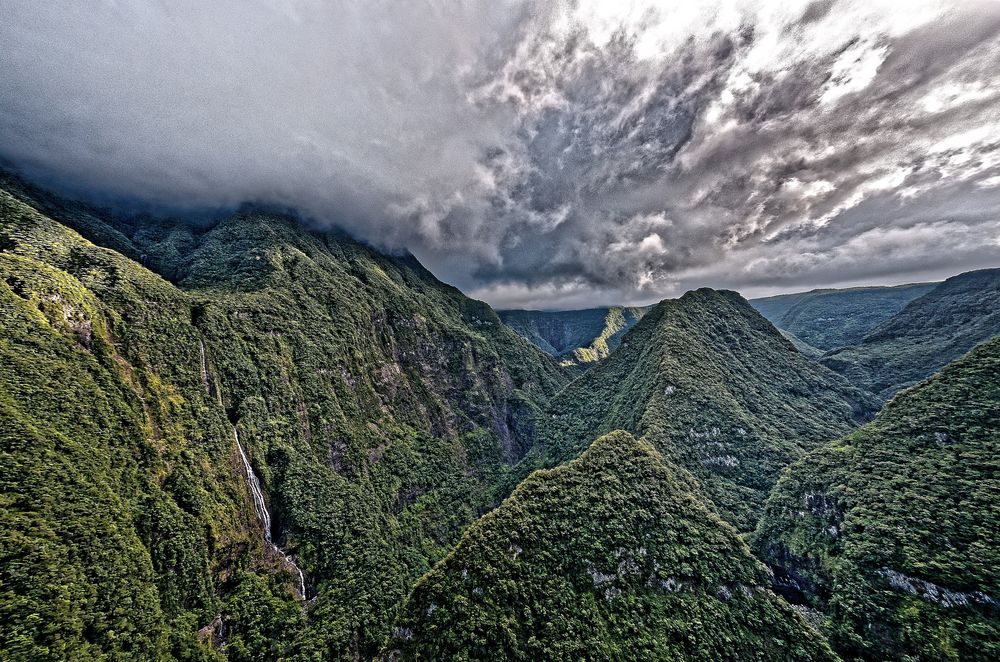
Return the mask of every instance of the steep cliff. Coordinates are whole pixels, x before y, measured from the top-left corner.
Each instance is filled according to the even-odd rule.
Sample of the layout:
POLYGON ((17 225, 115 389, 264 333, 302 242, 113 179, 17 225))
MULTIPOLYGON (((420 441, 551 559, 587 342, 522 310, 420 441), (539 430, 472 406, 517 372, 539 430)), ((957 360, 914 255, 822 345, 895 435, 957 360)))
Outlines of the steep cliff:
POLYGON ((5 564, 8 618, 19 623, 2 645, 40 659, 93 659, 128 646, 138 658, 212 655, 193 635, 223 643, 231 660, 294 654, 351 657, 375 652, 410 585, 448 551, 466 525, 497 501, 496 485, 531 444, 537 408, 566 381, 555 362, 504 326, 490 308, 437 281, 411 257, 386 257, 341 235, 313 231, 293 219, 251 208, 203 227, 152 219, 135 223, 57 199, 9 178, 0 192, 0 260, 5 316, 2 365, 4 425, 5 564), (256 477, 272 528, 262 532, 263 514, 251 495, 256 477), (285 553, 306 573, 308 614, 304 613, 296 569, 285 553), (238 434, 251 471, 247 473, 234 432, 238 434), (64 565, 65 581, 45 573, 64 565), (34 617, 32 604, 56 611, 34 617), (91 510, 105 514, 93 519, 79 518, 91 510), (25 545, 38 553, 20 558, 25 545), (282 551, 266 545, 266 532, 282 551), (34 603, 21 599, 42 590, 34 603))

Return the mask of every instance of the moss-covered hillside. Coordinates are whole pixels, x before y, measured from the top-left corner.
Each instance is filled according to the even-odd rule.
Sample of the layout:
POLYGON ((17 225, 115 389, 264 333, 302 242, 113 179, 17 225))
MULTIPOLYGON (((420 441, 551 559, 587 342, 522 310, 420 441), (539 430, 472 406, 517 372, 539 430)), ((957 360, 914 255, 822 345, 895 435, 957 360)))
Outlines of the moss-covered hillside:
POLYGON ((565 388, 547 409, 539 438, 542 443, 525 460, 524 467, 552 466, 578 455, 595 435, 621 428, 644 437, 668 458, 691 470, 726 519, 742 530, 751 530, 781 469, 810 449, 850 430, 873 413, 873 399, 837 375, 805 358, 737 293, 702 289, 656 305, 624 338, 618 351, 565 388))
POLYGON ((457 549, 420 581, 403 609, 385 658, 413 660, 819 660, 835 658, 821 637, 767 587, 767 573, 730 526, 721 521, 699 496, 691 476, 668 463, 651 447, 618 430, 595 441, 580 458, 553 470, 534 472, 501 506, 468 529, 457 549))
POLYGON ((566 381, 552 359, 505 327, 490 308, 437 281, 412 258, 389 258, 339 235, 311 232, 293 220, 250 209, 202 228, 151 220, 134 225, 52 197, 6 177, 0 195, 0 298, 5 323, 0 337, 2 531, 0 535, 0 657, 7 659, 187 659, 224 650, 230 660, 355 658, 375 654, 412 583, 447 552, 467 524, 496 503, 508 467, 530 447, 537 408, 566 381), (294 570, 263 542, 236 448, 235 425, 273 515, 273 537, 305 572, 309 602, 300 603, 294 570))
POLYGON ((781 479, 769 501, 755 540, 759 550, 777 568, 779 584, 788 595, 827 612, 826 631, 834 644, 848 659, 1000 660, 1000 357, 1000 338, 981 345, 920 386, 897 395, 874 421, 847 437, 816 450, 791 467, 781 479))
POLYGON ((1000 333, 1000 269, 987 269, 960 274, 948 279, 926 294, 912 301, 898 313, 870 331, 859 344, 831 352, 821 360, 824 364, 847 377, 854 383, 887 399, 901 389, 914 385, 963 355, 976 345, 1000 333))

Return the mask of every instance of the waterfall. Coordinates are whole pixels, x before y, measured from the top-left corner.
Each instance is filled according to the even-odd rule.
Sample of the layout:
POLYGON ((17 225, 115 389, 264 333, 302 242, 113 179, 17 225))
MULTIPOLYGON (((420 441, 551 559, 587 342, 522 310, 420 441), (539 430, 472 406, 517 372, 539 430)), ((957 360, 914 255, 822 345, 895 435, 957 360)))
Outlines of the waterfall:
POLYGON ((206 390, 207 394, 211 397, 212 394, 208 377, 208 367, 205 346, 203 340, 199 340, 201 364, 201 373, 203 384, 206 390))
POLYGON ((253 502, 254 510, 261 524, 266 544, 283 558, 297 573, 299 580, 299 591, 302 599, 306 600, 306 592, 304 574, 291 557, 282 550, 273 542, 271 534, 271 517, 264 498, 262 488, 259 479, 253 470, 248 458, 240 441, 237 430, 234 424, 233 432, 237 447, 253 502))
MULTIPOLYGON (((240 441, 236 425, 231 425, 237 448, 253 503, 253 509, 261 525, 266 544, 296 571, 299 581, 299 593, 303 601, 307 598, 304 574, 291 556, 287 554, 273 542, 271 531, 272 527, 271 516, 266 503, 261 483, 254 471, 247 455, 240 441)), ((213 397, 213 382, 208 364, 203 340, 199 340, 200 347, 201 369, 202 381, 209 396, 213 397)), ((220 405, 219 389, 215 389, 215 396, 219 398, 220 405)))
POLYGON ((253 469, 239 439, 238 433, 234 425, 233 431, 239 453, 244 469, 248 485, 253 502, 255 512, 262 526, 266 542, 271 543, 271 523, 270 514, 267 508, 260 482, 253 469))

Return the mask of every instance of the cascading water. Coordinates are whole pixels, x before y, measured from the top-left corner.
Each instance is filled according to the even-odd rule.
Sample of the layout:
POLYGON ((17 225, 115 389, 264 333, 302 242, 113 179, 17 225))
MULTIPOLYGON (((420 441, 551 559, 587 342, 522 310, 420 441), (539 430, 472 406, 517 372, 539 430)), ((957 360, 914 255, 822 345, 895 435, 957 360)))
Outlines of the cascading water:
POLYGON ((304 574, 291 557, 278 547, 273 541, 271 535, 271 517, 264 498, 261 484, 252 467, 239 439, 238 433, 234 425, 233 432, 237 447, 243 466, 247 482, 251 495, 255 512, 262 525, 265 542, 286 561, 297 572, 299 580, 299 590, 302 600, 306 598, 304 574))
MULTIPOLYGON (((253 470, 248 457, 240 441, 236 426, 232 425, 233 434, 244 471, 247 483, 251 496, 255 513, 261 524, 266 544, 285 560, 284 561, 294 569, 299 577, 299 593, 302 600, 306 600, 306 589, 304 575, 291 556, 287 554, 273 542, 271 531, 271 517, 264 496, 263 490, 259 479, 253 470)), ((211 398, 213 395, 204 343, 200 339, 201 368, 202 378, 206 391, 211 398)))

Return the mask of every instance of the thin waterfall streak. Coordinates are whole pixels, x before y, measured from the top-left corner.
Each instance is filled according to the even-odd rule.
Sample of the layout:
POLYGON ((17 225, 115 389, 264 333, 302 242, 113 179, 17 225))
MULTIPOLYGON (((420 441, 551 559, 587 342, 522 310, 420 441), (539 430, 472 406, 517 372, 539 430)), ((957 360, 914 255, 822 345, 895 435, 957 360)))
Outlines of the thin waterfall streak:
POLYGON ((253 469, 239 439, 238 433, 234 425, 233 430, 237 446, 242 462, 254 505, 254 509, 262 525, 265 539, 269 543, 271 543, 271 518, 264 499, 263 492, 260 482, 253 469))
POLYGON ((203 384, 206 390, 207 395, 211 396, 211 390, 209 386, 208 373, 208 368, 204 340, 199 340, 201 363, 201 372, 203 384))
POLYGON ((264 499, 263 492, 259 479, 253 470, 251 465, 239 438, 237 429, 234 424, 233 429, 234 436, 252 498, 255 512, 262 525, 264 538, 268 546, 278 554, 296 571, 299 581, 299 591, 302 600, 306 600, 306 590, 304 574, 293 558, 274 543, 271 536, 271 518, 264 499))
MULTIPOLYGON (((270 513, 265 500, 262 486, 259 479, 254 471, 240 440, 236 426, 233 423, 232 428, 234 437, 253 504, 254 511, 261 524, 265 541, 270 548, 284 559, 287 564, 294 568, 298 576, 299 593, 302 600, 306 600, 306 587, 304 574, 293 558, 285 552, 273 542, 271 530, 272 525, 270 513)), ((202 380, 208 394, 212 395, 210 377, 204 341, 199 339, 202 380)))

